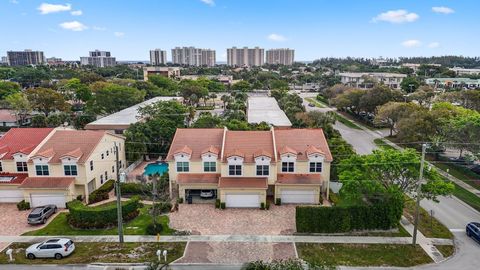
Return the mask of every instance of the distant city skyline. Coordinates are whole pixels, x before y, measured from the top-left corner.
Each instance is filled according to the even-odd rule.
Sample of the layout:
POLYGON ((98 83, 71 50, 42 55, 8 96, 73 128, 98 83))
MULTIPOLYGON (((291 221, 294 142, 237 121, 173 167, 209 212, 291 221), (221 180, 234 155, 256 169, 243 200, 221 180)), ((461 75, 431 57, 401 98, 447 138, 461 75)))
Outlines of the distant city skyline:
POLYGON ((362 1, 344 0, 332 1, 266 0, 262 1, 246 0, 239 1, 229 0, 138 1, 128 0, 105 0, 101 1, 59 0, 0 0, 0 7, 0 36, 5 38, 0 44, 0 56, 6 56, 6 51, 20 51, 26 49, 45 52, 45 57, 59 57, 65 60, 77 60, 88 51, 95 49, 110 51, 119 61, 126 60, 147 61, 151 48, 161 48, 168 51, 176 47, 210 48, 216 51, 216 61, 222 63, 227 61, 227 47, 258 47, 266 49, 285 48, 295 49, 295 61, 310 61, 323 57, 381 57, 458 55, 479 56, 478 45, 479 37, 471 30, 480 27, 476 14, 480 3, 474 0, 454 1, 442 0, 407 1, 397 0, 386 1, 366 0, 362 1))

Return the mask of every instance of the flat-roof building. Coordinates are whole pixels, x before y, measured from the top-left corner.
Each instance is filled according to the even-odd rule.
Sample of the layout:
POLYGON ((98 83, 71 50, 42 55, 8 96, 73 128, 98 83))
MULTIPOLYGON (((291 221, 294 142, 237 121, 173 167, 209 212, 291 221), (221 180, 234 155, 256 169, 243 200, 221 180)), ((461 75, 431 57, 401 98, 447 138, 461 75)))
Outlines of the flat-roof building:
POLYGON ((44 64, 45 62, 44 51, 39 51, 26 50, 22 51, 8 51, 7 53, 7 57, 8 65, 11 66, 18 66, 39 65, 44 64))
POLYGON ((81 65, 88 65, 96 67, 108 67, 115 66, 116 64, 116 58, 111 56, 111 53, 108 51, 101 51, 97 50, 93 51, 89 51, 89 57, 80 57, 81 65))
POLYGON ((290 121, 284 112, 279 106, 275 98, 271 97, 261 96, 252 96, 248 98, 247 107, 247 119, 248 123, 257 123, 265 122, 275 127, 282 128, 290 128, 292 125, 290 121))
POLYGON ((348 86, 357 88, 368 89, 373 87, 376 83, 380 83, 389 87, 393 89, 400 89, 402 80, 408 76, 404 74, 394 73, 355 73, 351 72, 349 73, 340 73, 339 75, 341 78, 341 83, 348 86))
POLYGON ((480 88, 480 79, 460 78, 430 78, 425 80, 425 83, 430 86, 436 89, 436 88, 440 88, 442 89, 446 88, 465 89, 476 89, 480 88))
POLYGON ((246 66, 250 67, 255 66, 262 66, 264 63, 264 49, 257 47, 251 48, 245 47, 241 48, 233 47, 227 49, 227 64, 230 66, 236 66, 241 67, 246 66))
POLYGON ((148 77, 151 75, 158 75, 163 76, 169 78, 175 78, 180 76, 180 72, 181 68, 177 67, 161 67, 156 66, 152 67, 144 67, 143 69, 144 81, 148 81, 148 77))
POLYGON ((91 130, 104 130, 113 131, 118 134, 121 134, 125 130, 132 124, 142 121, 138 112, 139 108, 154 104, 161 101, 165 101, 176 100, 180 101, 183 99, 180 97, 156 97, 151 99, 135 105, 115 113, 109 115, 99 119, 86 125, 84 129, 91 130))
POLYGON ((281 48, 279 49, 270 49, 266 51, 266 64, 279 65, 293 65, 294 61, 294 50, 286 48, 281 48))
POLYGON ((156 50, 150 50, 150 64, 154 66, 163 65, 167 64, 167 52, 164 50, 158 49, 154 49, 156 50))

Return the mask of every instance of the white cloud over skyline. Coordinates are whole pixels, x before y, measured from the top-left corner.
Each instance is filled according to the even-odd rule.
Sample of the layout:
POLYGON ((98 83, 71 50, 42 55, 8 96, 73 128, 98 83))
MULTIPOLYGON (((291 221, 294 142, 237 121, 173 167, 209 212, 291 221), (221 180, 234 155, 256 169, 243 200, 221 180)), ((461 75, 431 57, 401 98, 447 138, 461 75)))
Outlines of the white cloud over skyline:
POLYGON ((273 33, 267 36, 267 37, 269 40, 279 42, 285 41, 288 39, 284 36, 279 34, 273 33))
POLYGON ((43 3, 37 8, 40 12, 40 14, 46 15, 46 14, 62 12, 69 11, 71 10, 71 4, 64 4, 66 5, 59 4, 55 4, 43 3))
POLYGON ((74 10, 76 11, 71 11, 71 15, 75 16, 79 16, 83 15, 83 14, 82 10, 74 10))
POLYGON ((123 32, 114 32, 114 36, 119 37, 120 38, 125 36, 125 33, 123 32))
POLYGON ((400 10, 393 10, 387 11, 378 15, 371 20, 374 22, 378 22, 380 21, 393 23, 397 24, 402 23, 413 22, 419 19, 420 16, 418 14, 402 9, 398 9, 400 10))
POLYGON ((452 8, 447 7, 443 6, 440 6, 436 7, 432 7, 432 11, 436 13, 447 14, 451 14, 455 12, 452 8))
POLYGON ((200 1, 210 6, 215 6, 215 1, 213 0, 202 0, 200 1))
POLYGON ((422 44, 422 42, 418 40, 414 39, 410 39, 412 40, 408 40, 404 41, 401 43, 403 47, 409 48, 420 47, 422 44))
POLYGON ((88 27, 82 23, 78 21, 71 21, 69 22, 65 22, 60 24, 60 27, 66 30, 74 31, 76 32, 83 31, 88 29, 88 27))
POLYGON ((440 47, 440 43, 438 42, 432 42, 428 44, 428 47, 431 48, 436 48, 440 47))

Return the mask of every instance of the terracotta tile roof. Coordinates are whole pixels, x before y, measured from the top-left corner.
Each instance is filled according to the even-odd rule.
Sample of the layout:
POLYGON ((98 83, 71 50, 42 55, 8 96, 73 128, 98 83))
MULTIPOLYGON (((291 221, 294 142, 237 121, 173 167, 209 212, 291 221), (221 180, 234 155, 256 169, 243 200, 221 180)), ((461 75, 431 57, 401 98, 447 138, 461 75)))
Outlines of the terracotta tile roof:
MULTIPOLYGON (((330 151, 328 145, 327 141, 325 137, 322 129, 275 129, 275 135, 276 145, 277 149, 282 149, 287 147, 297 151, 297 160, 307 160, 307 149, 314 149, 310 146, 312 146, 324 153, 326 161, 332 161, 333 159, 330 151)), ((281 155, 281 150, 279 152, 281 155)))
POLYGON ((208 173, 179 173, 177 177, 177 182, 181 184, 217 184, 219 180, 220 174, 208 173))
POLYGON ((16 153, 20 152, 27 155, 31 153, 48 135, 54 129, 50 128, 11 128, 5 135, 0 138, 0 156, 3 155, 2 160, 13 159, 12 155, 16 153))
POLYGON ((219 184, 219 188, 247 188, 264 189, 268 189, 267 178, 265 177, 220 177, 219 184))
POLYGON ((225 141, 225 147, 224 151, 227 155, 226 157, 237 150, 244 154, 244 163, 254 163, 254 154, 259 151, 263 151, 273 158, 274 155, 273 140, 271 131, 227 131, 225 141))
POLYGON ((83 154, 83 153, 80 148, 78 148, 76 149, 71 151, 60 156, 60 158, 69 157, 73 157, 79 159, 83 154))
POLYGON ((216 154, 214 155, 219 155, 220 153, 220 149, 217 147, 212 145, 202 151, 202 154, 211 153, 216 154))
POLYGON ((234 149, 234 150, 230 152, 226 152, 225 157, 228 158, 234 156, 242 157, 245 158, 245 154, 240 150, 238 149, 234 149))
POLYGON ((298 151, 295 150, 290 147, 286 146, 283 146, 279 151, 280 155, 286 154, 288 153, 297 155, 298 151))
POLYGON ((274 158, 273 157, 270 152, 263 150, 259 150, 254 153, 254 158, 256 158, 260 156, 265 156, 270 158, 274 158))
POLYGON ((317 153, 320 154, 325 155, 325 153, 323 151, 312 145, 309 145, 306 150, 306 154, 309 155, 317 153))
POLYGON ((13 110, 1 109, 0 112, 0 122, 11 122, 16 123, 17 119, 16 120, 15 112, 13 110))
POLYGON ((7 173, 3 172, 1 173, 0 174, 0 184, 10 184, 15 185, 22 184, 24 180, 28 177, 28 174, 26 173, 7 173))
POLYGON ((320 185, 322 182, 321 174, 278 174, 277 177, 277 184, 305 184, 320 185))
POLYGON ((27 177, 23 183, 18 187, 21 189, 66 189, 74 182, 75 178, 73 177, 27 177))
POLYGON ((224 129, 214 128, 216 129, 198 129, 190 128, 188 129, 177 129, 170 148, 166 158, 166 161, 173 160, 173 156, 174 152, 180 149, 186 145, 192 150, 191 160, 201 160, 201 156, 203 151, 208 148, 212 146, 221 149, 222 145, 224 129))
POLYGON ((47 148, 49 149, 46 149, 40 152, 39 150, 35 155, 31 156, 33 157, 39 156, 41 157, 50 158, 54 156, 55 154, 54 150, 51 148, 47 148))
POLYGON ((179 149, 174 152, 174 156, 176 154, 183 153, 187 154, 191 156, 192 154, 192 149, 190 148, 186 145, 183 146, 183 147, 179 149))
POLYGON ((60 158, 70 153, 78 154, 80 150, 83 153, 79 159, 78 163, 84 163, 89 158, 90 154, 95 148, 107 132, 103 131, 81 130, 56 130, 55 132, 34 155, 42 155, 53 154, 49 162, 50 163, 59 163, 61 162, 60 158))

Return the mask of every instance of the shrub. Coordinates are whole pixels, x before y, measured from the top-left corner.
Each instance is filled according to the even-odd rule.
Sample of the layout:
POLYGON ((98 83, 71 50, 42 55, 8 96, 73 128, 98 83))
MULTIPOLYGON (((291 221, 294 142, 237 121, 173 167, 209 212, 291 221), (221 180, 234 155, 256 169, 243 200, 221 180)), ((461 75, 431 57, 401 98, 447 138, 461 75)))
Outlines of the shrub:
POLYGON ((82 195, 78 195, 76 198, 76 200, 81 201, 83 201, 83 196, 82 195))
POLYGON ((25 202, 25 200, 23 200, 17 203, 17 208, 19 211, 23 211, 31 209, 30 208, 30 204, 29 202, 25 202))
POLYGON ((304 269, 300 260, 288 259, 290 260, 275 260, 271 262, 266 262, 260 261, 250 262, 243 265, 241 269, 244 270, 281 270, 279 269, 286 270, 302 270, 304 269))
POLYGON ((170 212, 172 208, 172 204, 169 202, 158 202, 160 203, 155 203, 155 205, 153 206, 155 210, 159 211, 161 213, 166 213, 170 212))
POLYGON ((221 199, 216 199, 215 204, 215 208, 220 208, 221 203, 220 200, 221 199))
POLYGON ((123 195, 144 195, 145 193, 145 186, 139 183, 122 183, 120 187, 122 196, 123 195))
POLYGON ((339 198, 338 194, 334 193, 331 189, 329 192, 329 199, 332 204, 332 205, 336 205, 340 202, 340 198, 339 198))
POLYGON ((226 207, 226 206, 225 202, 221 202, 220 204, 220 208, 223 209, 227 208, 226 207))
POLYGON ((182 204, 184 202, 183 198, 177 198, 177 202, 178 204, 182 204))
MULTIPOLYGON (((105 205, 93 207, 86 206, 79 201, 75 200, 66 204, 69 210, 68 219, 69 224, 76 228, 87 229, 95 229, 112 227, 117 224, 117 208, 116 204, 105 205)), ((138 197, 134 197, 126 202, 122 202, 122 216, 124 221, 128 221, 136 217, 139 213, 138 209, 140 205, 138 197)))
POLYGON ((275 203, 275 205, 281 205, 281 198, 276 198, 275 203))
POLYGON ((269 210, 270 206, 270 202, 267 201, 265 205, 265 209, 268 210, 269 210))
POLYGON ((265 208, 265 203, 263 202, 261 202, 260 207, 261 210, 264 210, 265 208))
POLYGON ((146 233, 149 235, 156 235, 161 233, 163 229, 162 225, 160 223, 156 222, 151 222, 153 223, 148 224, 146 228, 146 233))
POLYGON ((109 180, 106 182, 100 187, 94 191, 89 195, 89 202, 87 203, 91 204, 99 202, 105 200, 107 200, 109 197, 108 193, 113 190, 115 183, 115 181, 113 180, 109 180))
POLYGON ((296 206, 296 226, 298 232, 307 233, 333 233, 348 232, 356 230, 371 230, 380 229, 385 230, 398 227, 399 222, 402 214, 404 201, 403 197, 399 196, 392 196, 394 197, 385 198, 375 201, 370 204, 339 207, 303 206, 296 206))

